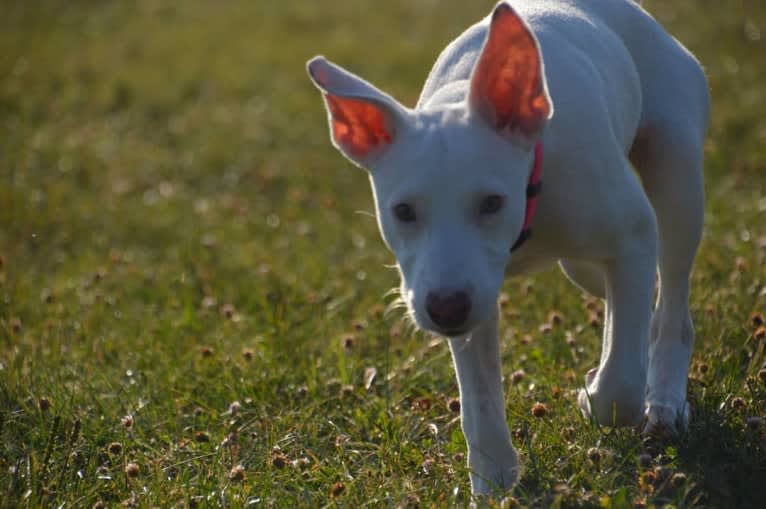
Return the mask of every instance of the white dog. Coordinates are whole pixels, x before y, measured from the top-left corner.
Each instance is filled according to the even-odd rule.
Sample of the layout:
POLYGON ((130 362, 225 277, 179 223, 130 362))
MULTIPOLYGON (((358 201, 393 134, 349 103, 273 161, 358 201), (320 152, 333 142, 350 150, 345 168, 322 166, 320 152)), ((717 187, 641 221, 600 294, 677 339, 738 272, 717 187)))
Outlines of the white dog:
POLYGON ((415 109, 409 109, 360 78, 318 56, 308 63, 309 74, 324 96, 333 143, 350 161, 369 170, 382 239, 395 254, 401 275, 401 294, 419 327, 448 337, 459 382, 463 430, 467 441, 472 490, 477 495, 506 490, 514 485, 520 470, 506 420, 499 351, 497 297, 506 273, 519 274, 557 263, 577 286, 606 300, 605 324, 600 365, 588 372, 578 402, 584 413, 605 425, 632 426, 643 422, 645 431, 678 430, 689 422, 685 387, 694 334, 688 308, 690 272, 703 227, 703 144, 709 112, 709 94, 705 76, 696 59, 635 2, 628 0, 513 0, 499 3, 491 15, 468 29, 443 51, 430 74, 415 109), (660 277, 659 299, 651 312, 657 266, 660 277), (536 197, 542 179, 545 191, 536 197))

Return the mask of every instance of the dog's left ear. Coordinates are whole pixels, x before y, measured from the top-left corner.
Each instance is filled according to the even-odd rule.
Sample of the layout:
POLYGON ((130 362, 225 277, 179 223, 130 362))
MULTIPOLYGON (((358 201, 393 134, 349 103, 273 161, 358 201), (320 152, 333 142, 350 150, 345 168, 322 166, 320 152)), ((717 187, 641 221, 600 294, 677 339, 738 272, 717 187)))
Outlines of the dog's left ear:
POLYGON ((469 107, 471 111, 484 119, 495 130, 514 141, 530 145, 537 140, 546 122, 553 115, 553 106, 547 90, 542 57, 537 40, 528 25, 506 2, 497 5, 492 16, 488 36, 471 78, 469 97, 469 107))
POLYGON ((332 142, 346 157, 359 166, 370 169, 376 160, 388 150, 406 124, 408 114, 407 110, 391 97, 357 76, 328 61, 324 57, 318 56, 308 61, 307 70, 314 83, 322 92, 329 118, 332 142))

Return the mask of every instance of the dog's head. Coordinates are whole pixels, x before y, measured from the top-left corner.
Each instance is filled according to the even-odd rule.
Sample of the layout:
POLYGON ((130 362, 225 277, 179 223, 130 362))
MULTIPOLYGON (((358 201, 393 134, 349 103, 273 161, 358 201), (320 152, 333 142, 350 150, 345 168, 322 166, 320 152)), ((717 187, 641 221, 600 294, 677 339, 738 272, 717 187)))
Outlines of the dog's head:
POLYGON ((420 327, 448 336, 465 335, 493 313, 511 248, 522 228, 526 203, 526 187, 534 157, 533 148, 552 113, 538 43, 528 26, 507 4, 500 3, 493 14, 487 38, 474 68, 464 102, 411 111, 367 82, 318 56, 308 63, 309 74, 322 93, 328 113, 333 144, 354 163, 370 171, 378 222, 384 241, 395 254, 402 277, 401 292, 411 314, 420 327))

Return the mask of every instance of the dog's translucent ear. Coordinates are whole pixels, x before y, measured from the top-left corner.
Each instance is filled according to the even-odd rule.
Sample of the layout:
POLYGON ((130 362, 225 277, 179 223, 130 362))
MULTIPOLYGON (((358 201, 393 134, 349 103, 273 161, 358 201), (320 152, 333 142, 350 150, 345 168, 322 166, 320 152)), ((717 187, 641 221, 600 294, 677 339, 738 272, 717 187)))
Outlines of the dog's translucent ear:
POLYGON ((541 53, 536 38, 526 23, 509 4, 503 2, 497 5, 493 13, 488 36, 472 75, 469 96, 469 106, 472 111, 482 117, 496 130, 514 140, 529 143, 536 141, 546 122, 553 115, 553 106, 547 90, 541 53))
POLYGON ((332 141, 335 146, 348 158, 357 165, 368 168, 383 154, 396 139, 397 133, 404 125, 403 119, 407 115, 406 109, 393 99, 364 80, 328 61, 324 57, 318 56, 310 60, 307 65, 308 73, 315 84, 322 92, 328 114, 332 141))

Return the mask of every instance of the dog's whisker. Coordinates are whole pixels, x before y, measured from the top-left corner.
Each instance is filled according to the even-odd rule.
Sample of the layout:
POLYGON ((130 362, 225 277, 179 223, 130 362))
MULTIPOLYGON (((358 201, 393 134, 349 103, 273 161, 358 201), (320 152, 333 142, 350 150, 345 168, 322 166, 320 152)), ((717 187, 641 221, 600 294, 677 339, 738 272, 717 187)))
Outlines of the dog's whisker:
POLYGON ((395 311, 401 309, 408 309, 405 301, 401 299, 396 299, 388 304, 384 312, 384 316, 388 317, 395 311))
POLYGON ((389 297, 393 295, 401 295, 401 288, 397 286, 398 287, 393 287, 384 293, 383 297, 384 299, 389 297))

